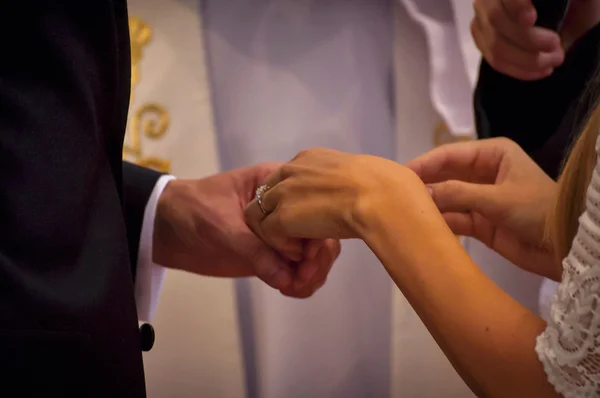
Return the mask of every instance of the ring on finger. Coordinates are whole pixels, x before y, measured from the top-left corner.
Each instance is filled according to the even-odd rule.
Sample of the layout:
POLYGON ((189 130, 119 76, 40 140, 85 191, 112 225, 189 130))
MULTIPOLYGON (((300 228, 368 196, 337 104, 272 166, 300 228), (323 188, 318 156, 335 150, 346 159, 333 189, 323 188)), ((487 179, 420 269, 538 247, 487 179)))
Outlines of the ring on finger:
POLYGON ((266 184, 262 185, 256 189, 255 196, 256 199, 260 209, 263 213, 263 214, 267 214, 267 213, 263 206, 263 195, 271 188, 266 184))

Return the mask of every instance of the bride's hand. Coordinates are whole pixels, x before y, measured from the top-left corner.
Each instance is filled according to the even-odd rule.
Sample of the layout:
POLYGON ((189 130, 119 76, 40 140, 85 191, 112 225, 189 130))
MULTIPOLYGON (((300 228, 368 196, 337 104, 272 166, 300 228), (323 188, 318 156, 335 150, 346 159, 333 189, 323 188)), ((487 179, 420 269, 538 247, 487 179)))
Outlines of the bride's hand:
POLYGON ((451 229, 458 235, 473 236, 521 268, 557 280, 560 276, 560 261, 556 259, 549 244, 544 241, 544 229, 547 212, 554 202, 556 185, 531 159, 516 143, 504 138, 498 138, 442 146, 408 163, 407 167, 413 169, 431 189, 433 198, 451 229))
POLYGON ((403 201, 402 197, 408 198, 413 192, 418 192, 427 200, 431 201, 425 186, 413 172, 395 162, 374 156, 364 155, 355 155, 327 149, 312 149, 298 154, 295 159, 284 165, 264 182, 268 188, 261 198, 262 206, 255 200, 246 208, 246 218, 248 223, 257 234, 274 247, 284 247, 288 238, 337 239, 360 238, 356 228, 361 221, 361 216, 368 209, 383 205, 386 200, 403 201))

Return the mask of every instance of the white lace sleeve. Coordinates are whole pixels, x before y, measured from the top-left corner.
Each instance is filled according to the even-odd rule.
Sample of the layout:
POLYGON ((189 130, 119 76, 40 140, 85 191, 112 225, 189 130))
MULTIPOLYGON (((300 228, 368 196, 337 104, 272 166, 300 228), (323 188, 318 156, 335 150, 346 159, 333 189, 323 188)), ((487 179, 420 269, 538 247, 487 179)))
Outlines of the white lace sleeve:
MULTIPOLYGON (((564 270, 561 283, 553 300, 546 330, 537 338, 536 349, 539 358, 543 364, 549 381, 564 398, 596 397, 600 396, 600 170, 597 163, 587 192, 586 211, 579 219, 579 228, 569 255, 563 261, 564 270)), ((595 146, 598 152, 600 138, 595 146)))

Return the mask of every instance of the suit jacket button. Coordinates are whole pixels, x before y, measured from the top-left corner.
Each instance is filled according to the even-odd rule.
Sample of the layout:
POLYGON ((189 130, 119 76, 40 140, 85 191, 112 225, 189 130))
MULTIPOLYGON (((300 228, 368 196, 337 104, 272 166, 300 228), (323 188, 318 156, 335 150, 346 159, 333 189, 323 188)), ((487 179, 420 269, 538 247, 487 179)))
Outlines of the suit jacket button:
POLYGON ((154 329, 152 325, 148 323, 141 324, 140 331, 141 349, 146 352, 151 350, 154 344, 155 340, 155 333, 154 329))

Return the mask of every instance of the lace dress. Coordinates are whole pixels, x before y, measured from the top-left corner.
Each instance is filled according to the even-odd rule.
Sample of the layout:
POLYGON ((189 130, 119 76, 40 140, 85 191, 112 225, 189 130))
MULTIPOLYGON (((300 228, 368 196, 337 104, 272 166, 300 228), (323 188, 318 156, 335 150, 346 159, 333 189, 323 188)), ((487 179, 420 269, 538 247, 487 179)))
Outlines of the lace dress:
MULTIPOLYGON (((563 261, 563 277, 556 294, 553 298, 546 330, 537 338, 536 349, 539 358, 543 364, 550 383, 555 387, 556 391, 566 398, 583 397, 600 397, 600 166, 597 162, 587 193, 586 210, 580 218, 580 225, 569 254, 563 261)), ((600 136, 596 144, 596 150, 599 154, 600 136)))

